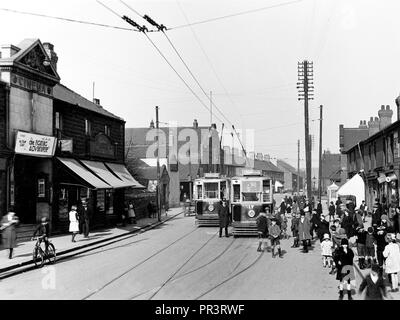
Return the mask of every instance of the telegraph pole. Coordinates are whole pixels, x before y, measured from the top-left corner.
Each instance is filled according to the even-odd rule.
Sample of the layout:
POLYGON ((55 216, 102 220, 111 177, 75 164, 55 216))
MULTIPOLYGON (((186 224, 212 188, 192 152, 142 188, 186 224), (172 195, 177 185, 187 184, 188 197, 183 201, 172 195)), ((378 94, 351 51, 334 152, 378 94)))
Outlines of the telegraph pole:
POLYGON ((298 140, 298 153, 297 170, 297 176, 298 174, 297 181, 297 192, 299 196, 300 194, 300 140, 298 140))
POLYGON ((159 145, 159 117, 158 112, 159 108, 160 107, 156 106, 156 121, 157 137, 156 135, 157 141, 157 185, 156 189, 157 207, 157 216, 159 223, 161 220, 161 213, 160 194, 160 172, 159 153, 160 152, 159 145))
POLYGON ((299 89, 299 94, 298 100, 304 100, 305 131, 306 165, 307 196, 310 201, 312 196, 311 175, 311 142, 309 136, 309 124, 308 101, 313 99, 313 82, 311 82, 313 79, 313 63, 306 60, 302 62, 298 62, 298 78, 297 89, 299 89))
POLYGON ((319 155, 319 175, 318 188, 319 200, 321 203, 322 189, 322 123, 323 107, 324 106, 320 105, 320 128, 319 155))

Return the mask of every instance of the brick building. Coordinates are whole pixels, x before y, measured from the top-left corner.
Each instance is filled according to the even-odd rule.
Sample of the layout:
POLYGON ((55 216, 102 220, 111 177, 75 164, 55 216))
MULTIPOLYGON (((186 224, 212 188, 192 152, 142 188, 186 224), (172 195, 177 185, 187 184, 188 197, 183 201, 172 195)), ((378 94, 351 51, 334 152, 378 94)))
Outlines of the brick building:
POLYGON ((58 57, 51 43, 43 43, 38 39, 26 39, 17 45, 5 45, 1 47, 0 70, 0 207, 7 209, 13 206, 23 225, 33 225, 44 216, 49 217, 53 230, 66 230, 68 223, 68 212, 72 204, 78 204, 82 197, 88 198, 92 219, 92 227, 115 221, 123 211, 124 189, 139 185, 129 174, 124 166, 124 120, 108 112, 98 104, 89 101, 61 84, 57 69, 58 57))

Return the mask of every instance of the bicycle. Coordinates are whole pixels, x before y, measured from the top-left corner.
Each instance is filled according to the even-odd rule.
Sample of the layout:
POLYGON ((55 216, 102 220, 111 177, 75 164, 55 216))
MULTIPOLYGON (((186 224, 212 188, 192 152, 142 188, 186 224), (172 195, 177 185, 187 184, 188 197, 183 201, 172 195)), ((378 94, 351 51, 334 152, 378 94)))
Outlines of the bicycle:
POLYGON ((51 263, 55 263, 56 259, 56 252, 55 247, 48 239, 48 245, 47 250, 42 248, 41 244, 43 243, 45 245, 44 241, 39 241, 45 237, 40 235, 37 239, 34 250, 33 251, 33 260, 35 264, 36 267, 42 267, 44 264, 46 259, 51 263))

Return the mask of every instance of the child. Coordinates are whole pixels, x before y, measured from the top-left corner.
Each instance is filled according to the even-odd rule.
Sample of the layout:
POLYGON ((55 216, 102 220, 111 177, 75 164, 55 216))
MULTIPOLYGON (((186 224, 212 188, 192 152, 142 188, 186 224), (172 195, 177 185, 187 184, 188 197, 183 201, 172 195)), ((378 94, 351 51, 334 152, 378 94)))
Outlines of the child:
POLYGON ((351 293, 351 280, 355 280, 353 265, 353 261, 354 255, 353 251, 349 248, 349 244, 347 239, 342 239, 341 243, 341 247, 337 250, 337 254, 335 256, 335 263, 337 267, 337 274, 336 279, 339 280, 339 300, 343 300, 344 292, 344 283, 347 286, 348 300, 353 300, 351 293))
POLYGON ((46 243, 45 244, 45 248, 46 252, 47 252, 49 241, 48 243, 48 239, 50 235, 50 227, 49 225, 46 217, 42 217, 41 220, 41 224, 39 224, 36 228, 32 237, 32 241, 38 233, 39 239, 39 244, 42 242, 46 243))
POLYGON ((370 274, 365 277, 360 285, 359 290, 360 295, 366 287, 366 291, 365 300, 383 300, 383 297, 386 297, 386 287, 383 279, 379 273, 380 267, 376 264, 371 265, 371 270, 370 274))
POLYGON ((285 239, 287 239, 288 235, 287 234, 287 218, 285 214, 281 214, 280 216, 280 220, 281 224, 280 226, 282 234, 282 237, 285 239))
POLYGON ((290 247, 295 248, 299 246, 299 229, 298 229, 300 218, 300 213, 296 213, 295 217, 292 219, 291 224, 291 230, 293 235, 294 241, 292 246, 290 247))
POLYGON ((374 236, 374 229, 371 227, 370 226, 367 230, 365 246, 365 253, 367 261, 367 265, 366 266, 367 268, 371 268, 372 264, 372 262, 376 262, 375 255, 375 248, 376 240, 374 236))
POLYGON ((283 258, 280 246, 280 240, 281 230, 279 226, 278 227, 276 218, 272 218, 274 219, 271 219, 271 225, 269 228, 269 235, 271 240, 272 252, 272 257, 275 258, 275 247, 279 248, 278 249, 279 257, 282 258, 283 258))
POLYGON ((259 241, 259 245, 257 251, 259 252, 264 251, 265 247, 265 239, 267 238, 268 234, 268 220, 266 214, 267 213, 261 212, 260 213, 256 220, 257 224, 258 235, 259 241), (264 248, 262 248, 262 245, 264 241, 264 248))
POLYGON ((323 265, 324 269, 328 264, 328 267, 332 268, 332 248, 333 244, 332 241, 331 241, 328 233, 325 233, 323 237, 323 240, 320 245, 321 245, 322 255, 323 261, 323 265))
POLYGON ((392 288, 392 292, 399 292, 398 283, 398 272, 400 272, 400 249, 396 241, 396 235, 392 233, 389 238, 391 242, 386 245, 384 250, 383 255, 385 259, 385 264, 386 268, 385 271, 389 276, 391 280, 392 288))
POLYGON ((366 239, 367 233, 362 226, 358 226, 356 230, 357 231, 356 235, 357 239, 356 241, 357 245, 358 263, 361 270, 366 268, 365 260, 366 248, 365 250, 366 244, 366 239))

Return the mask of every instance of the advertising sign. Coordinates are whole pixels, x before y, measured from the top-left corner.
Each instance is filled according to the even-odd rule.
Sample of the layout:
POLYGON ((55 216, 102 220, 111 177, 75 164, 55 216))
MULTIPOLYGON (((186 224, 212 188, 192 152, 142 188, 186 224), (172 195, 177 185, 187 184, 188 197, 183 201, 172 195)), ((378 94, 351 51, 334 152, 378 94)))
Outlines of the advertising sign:
POLYGON ((31 156, 42 157, 52 157, 54 154, 56 146, 56 138, 54 137, 18 131, 17 134, 15 146, 15 154, 22 154, 31 156))

